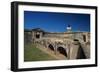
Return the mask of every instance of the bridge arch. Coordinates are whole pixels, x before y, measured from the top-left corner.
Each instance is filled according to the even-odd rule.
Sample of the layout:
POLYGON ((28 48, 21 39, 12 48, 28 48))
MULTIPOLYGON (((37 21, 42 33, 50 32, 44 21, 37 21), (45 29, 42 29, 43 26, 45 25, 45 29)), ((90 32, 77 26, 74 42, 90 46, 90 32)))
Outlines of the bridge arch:
POLYGON ((54 51, 54 46, 51 44, 49 44, 48 47, 50 50, 54 51))
POLYGON ((60 46, 60 47, 57 48, 57 50, 58 52, 66 57, 67 57, 67 53, 65 49, 66 48, 64 48, 60 46))
POLYGON ((81 45, 80 44, 79 49, 77 55, 77 59, 86 59, 86 56, 81 45))

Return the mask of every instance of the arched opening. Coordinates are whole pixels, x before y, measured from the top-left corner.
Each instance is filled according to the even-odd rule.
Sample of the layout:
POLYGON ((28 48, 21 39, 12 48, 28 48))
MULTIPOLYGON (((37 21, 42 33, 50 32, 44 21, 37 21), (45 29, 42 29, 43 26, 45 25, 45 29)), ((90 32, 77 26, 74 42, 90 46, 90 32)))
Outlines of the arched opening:
POLYGON ((77 59, 86 59, 86 58, 85 54, 81 45, 80 45, 77 55, 77 59))
POLYGON ((38 34, 36 34, 36 38, 39 39, 40 37, 40 35, 38 34))
POLYGON ((86 42, 86 36, 84 34, 83 37, 84 42, 86 42))
POLYGON ((58 47, 57 50, 58 52, 67 57, 67 55, 66 50, 62 47, 58 47))
POLYGON ((48 48, 53 51, 54 51, 54 48, 52 44, 49 44, 48 48))
POLYGON ((78 39, 74 39, 74 41, 80 41, 78 39))

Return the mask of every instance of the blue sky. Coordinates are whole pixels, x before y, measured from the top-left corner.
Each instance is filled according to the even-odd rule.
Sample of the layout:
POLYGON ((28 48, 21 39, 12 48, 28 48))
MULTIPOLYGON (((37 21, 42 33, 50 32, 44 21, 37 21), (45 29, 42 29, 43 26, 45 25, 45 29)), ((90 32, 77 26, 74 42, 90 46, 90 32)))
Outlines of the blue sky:
POLYGON ((24 29, 29 29, 40 28, 48 32, 63 32, 67 31, 66 28, 68 25, 71 25, 72 29, 72 31, 86 31, 90 32, 90 14, 81 14, 77 13, 79 14, 73 13, 60 13, 56 12, 58 13, 52 12, 40 12, 28 11, 24 11, 24 29))

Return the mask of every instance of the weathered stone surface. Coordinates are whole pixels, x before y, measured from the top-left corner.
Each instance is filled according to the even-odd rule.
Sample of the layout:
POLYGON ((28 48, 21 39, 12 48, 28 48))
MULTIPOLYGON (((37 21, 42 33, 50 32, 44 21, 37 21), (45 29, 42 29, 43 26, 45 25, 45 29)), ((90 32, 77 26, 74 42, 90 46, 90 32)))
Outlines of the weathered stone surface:
POLYGON ((50 32, 52 33, 48 32, 45 32, 39 29, 40 30, 33 30, 29 33, 30 32, 25 32, 24 37, 25 41, 28 42, 25 40, 33 41, 31 42, 36 43, 43 46, 48 49, 50 47, 47 47, 51 44, 52 45, 54 49, 54 53, 57 54, 59 51, 59 53, 64 55, 65 53, 66 52, 68 60, 69 59, 77 59, 77 56, 80 54, 78 54, 80 49, 80 45, 82 49, 85 54, 86 58, 90 58, 90 45, 89 43, 88 45, 84 43, 90 42, 90 33, 88 32, 66 32, 60 33, 50 32), (62 50, 58 50, 59 47, 62 47, 62 50), (63 52, 64 50, 65 52, 63 52))

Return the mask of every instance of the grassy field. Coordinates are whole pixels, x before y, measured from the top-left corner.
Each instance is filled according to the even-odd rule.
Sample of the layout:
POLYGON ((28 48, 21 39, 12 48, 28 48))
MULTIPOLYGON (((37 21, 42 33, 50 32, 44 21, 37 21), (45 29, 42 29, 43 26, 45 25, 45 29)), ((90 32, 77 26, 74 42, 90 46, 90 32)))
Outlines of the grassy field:
POLYGON ((41 49, 36 48, 36 46, 32 44, 25 44, 24 49, 24 60, 25 62, 32 61, 41 61, 50 60, 54 60, 56 59, 51 56, 47 54, 40 50, 41 49))

